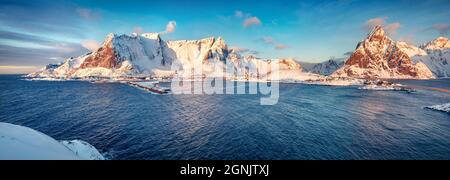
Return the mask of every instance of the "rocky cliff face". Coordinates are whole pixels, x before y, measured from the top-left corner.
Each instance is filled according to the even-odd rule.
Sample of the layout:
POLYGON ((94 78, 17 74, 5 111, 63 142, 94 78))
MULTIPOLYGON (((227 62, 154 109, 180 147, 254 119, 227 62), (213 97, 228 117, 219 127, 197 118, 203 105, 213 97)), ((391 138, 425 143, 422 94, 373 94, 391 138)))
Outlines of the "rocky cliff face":
POLYGON ((347 61, 345 62, 344 66, 332 74, 332 76, 341 77, 370 78, 397 78, 401 79, 405 78, 410 79, 427 79, 434 78, 433 73, 428 69, 426 65, 420 62, 413 62, 407 50, 404 49, 404 43, 394 41, 388 37, 381 26, 377 26, 367 37, 367 38, 359 43, 356 49, 347 61))

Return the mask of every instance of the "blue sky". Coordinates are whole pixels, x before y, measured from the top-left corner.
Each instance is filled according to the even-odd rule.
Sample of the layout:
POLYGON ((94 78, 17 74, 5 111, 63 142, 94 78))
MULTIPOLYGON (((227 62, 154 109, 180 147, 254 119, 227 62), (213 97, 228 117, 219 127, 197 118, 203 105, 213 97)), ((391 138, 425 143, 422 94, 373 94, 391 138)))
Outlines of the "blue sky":
POLYGON ((395 0, 391 1, 373 0, 300 1, 241 0, 185 1, 181 0, 173 1, 139 1, 99 0, 91 1, 79 0, 69 1, 47 0, 38 1, 0 0, 0 67, 40 66, 61 61, 65 58, 82 54, 102 42, 108 33, 127 34, 134 32, 165 32, 162 38, 166 40, 187 39, 198 39, 213 36, 222 36, 230 46, 240 49, 247 54, 255 54, 264 58, 293 57, 300 61, 313 62, 320 62, 332 57, 343 57, 345 53, 354 50, 357 42, 363 39, 369 28, 377 23, 383 25, 394 39, 406 41, 417 45, 431 40, 439 36, 448 36, 450 20, 450 0, 395 0), (167 28, 168 23, 172 21, 171 28, 167 28))

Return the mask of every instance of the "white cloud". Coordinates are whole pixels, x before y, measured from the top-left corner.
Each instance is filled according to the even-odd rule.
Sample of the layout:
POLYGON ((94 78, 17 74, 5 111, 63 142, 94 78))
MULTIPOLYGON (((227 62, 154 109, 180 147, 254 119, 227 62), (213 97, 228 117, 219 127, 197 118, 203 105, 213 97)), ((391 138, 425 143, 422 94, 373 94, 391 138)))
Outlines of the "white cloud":
POLYGON ((100 43, 98 41, 94 40, 86 40, 82 42, 81 45, 85 48, 91 51, 92 52, 96 51, 100 46, 100 43))
POLYGON ((169 21, 167 25, 166 26, 166 30, 160 34, 166 34, 173 33, 175 31, 177 23, 175 22, 177 21, 169 21))

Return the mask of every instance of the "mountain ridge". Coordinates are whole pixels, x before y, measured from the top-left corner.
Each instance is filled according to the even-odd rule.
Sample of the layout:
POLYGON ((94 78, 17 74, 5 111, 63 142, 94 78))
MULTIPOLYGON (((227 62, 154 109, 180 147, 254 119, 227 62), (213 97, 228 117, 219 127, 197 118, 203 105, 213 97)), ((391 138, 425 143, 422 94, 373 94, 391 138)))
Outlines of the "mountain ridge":
MULTIPOLYGON (((158 33, 146 33, 139 35, 135 34, 129 35, 118 35, 111 33, 105 39, 100 48, 93 52, 74 58, 67 59, 61 64, 48 66, 40 72, 29 74, 30 77, 80 78, 97 77, 146 77, 150 76, 159 77, 170 77, 176 74, 186 76, 191 73, 190 69, 202 70, 199 75, 218 74, 227 66, 232 66, 232 70, 240 71, 246 74, 246 78, 260 76, 269 76, 272 72, 268 69, 274 65, 278 65, 280 72, 285 73, 292 71, 288 73, 301 74, 301 66, 297 61, 286 59, 262 59, 251 56, 243 56, 229 48, 224 39, 220 37, 210 37, 197 40, 187 40, 163 41, 158 33), (264 70, 265 72, 260 71, 256 74, 251 72, 244 72, 254 68, 264 70), (181 65, 181 69, 172 69, 177 65, 181 65)), ((235 75, 225 74, 229 76, 237 77, 235 75)))
POLYGON ((349 58, 332 59, 319 63, 303 63, 291 58, 271 59, 262 59, 251 55, 243 56, 228 46, 222 37, 209 37, 197 40, 184 40, 164 41, 159 33, 127 34, 118 35, 113 33, 108 34, 100 48, 92 52, 74 58, 70 58, 59 64, 51 64, 42 70, 28 75, 30 77, 84 78, 89 77, 172 77, 177 74, 190 73, 189 69, 200 69, 206 74, 219 74, 220 69, 230 65, 237 71, 242 71, 241 76, 230 74, 225 75, 235 78, 259 77, 259 74, 252 73, 247 69, 264 69, 266 77, 269 73, 268 68, 274 61, 280 68, 283 78, 296 78, 294 76, 303 76, 305 72, 335 77, 366 78, 411 79, 431 79, 437 77, 450 77, 450 43, 446 37, 439 37, 418 47, 399 41, 395 41, 388 37, 382 26, 377 26, 369 33, 365 39, 359 42, 355 50, 349 58), (172 69, 175 64, 181 65, 181 69, 172 69))

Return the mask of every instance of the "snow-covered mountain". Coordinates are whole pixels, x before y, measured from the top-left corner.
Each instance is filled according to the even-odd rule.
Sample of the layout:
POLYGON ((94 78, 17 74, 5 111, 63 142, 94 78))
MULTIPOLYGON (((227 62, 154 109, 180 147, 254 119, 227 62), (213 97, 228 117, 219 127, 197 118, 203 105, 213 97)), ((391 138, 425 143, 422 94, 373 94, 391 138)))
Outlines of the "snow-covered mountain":
POLYGON ((344 65, 344 59, 331 59, 324 62, 313 65, 312 67, 307 68, 303 69, 308 72, 323 75, 327 75, 327 76, 331 74, 340 68, 344 65))
POLYGON ((150 75, 155 70, 167 70, 171 67, 165 65, 171 63, 171 58, 165 58, 167 48, 167 44, 161 40, 159 34, 147 33, 149 34, 135 35, 121 35, 109 34, 100 48, 94 52, 74 58, 70 58, 60 65, 52 66, 48 66, 42 71, 30 75, 33 75, 47 77, 72 78, 77 77, 109 77, 132 76, 150 75))
POLYGON ((372 32, 368 34, 367 38, 362 41, 358 44, 356 49, 350 57, 341 68, 335 72, 330 76, 339 77, 372 78, 387 78, 410 79, 429 79, 435 77, 428 67, 420 61, 413 61, 412 56, 422 51, 420 49, 402 42, 395 41, 388 37, 381 26, 376 26, 372 32))
POLYGON ((74 58, 70 58, 61 64, 53 65, 49 65, 41 71, 28 75, 32 77, 75 78, 104 77, 171 77, 176 74, 181 76, 204 75, 214 75, 215 73, 222 72, 225 67, 230 66, 239 73, 225 74, 236 78, 269 76, 273 73, 269 70, 271 66, 278 65, 279 67, 280 77, 284 77, 291 78, 301 74, 301 66, 294 59, 277 59, 271 60, 261 59, 251 56, 244 57, 230 49, 222 38, 214 38, 214 37, 197 40, 163 41, 158 33, 147 33, 140 35, 121 35, 109 34, 100 48, 94 52, 74 58), (256 71, 250 71, 254 69, 259 69, 256 71))
POLYGON ((56 140, 42 133, 27 127, 0 122, 0 160, 103 160, 105 159, 95 147, 86 142, 80 140, 64 141, 59 142, 56 140))
POLYGON ((428 67, 433 73, 437 77, 450 77, 450 41, 445 37, 440 37, 428 43, 421 46, 420 52, 416 51, 416 52, 412 57, 415 62, 422 62, 428 66, 428 67))

